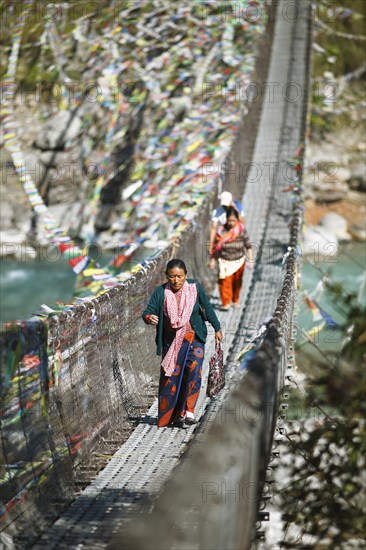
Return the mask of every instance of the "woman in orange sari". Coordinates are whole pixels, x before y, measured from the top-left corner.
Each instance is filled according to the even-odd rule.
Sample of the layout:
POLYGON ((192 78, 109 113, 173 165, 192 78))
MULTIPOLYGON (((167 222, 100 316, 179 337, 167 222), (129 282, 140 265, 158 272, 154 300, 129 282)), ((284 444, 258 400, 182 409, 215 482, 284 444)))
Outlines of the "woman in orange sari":
POLYGON ((237 210, 231 206, 227 210, 227 216, 226 223, 218 228, 215 238, 210 263, 210 268, 214 269, 216 258, 219 266, 218 283, 223 309, 228 310, 231 304, 235 307, 240 307, 239 300, 245 266, 253 270, 253 259, 252 246, 250 242, 249 236, 243 224, 239 220, 239 216, 237 210))

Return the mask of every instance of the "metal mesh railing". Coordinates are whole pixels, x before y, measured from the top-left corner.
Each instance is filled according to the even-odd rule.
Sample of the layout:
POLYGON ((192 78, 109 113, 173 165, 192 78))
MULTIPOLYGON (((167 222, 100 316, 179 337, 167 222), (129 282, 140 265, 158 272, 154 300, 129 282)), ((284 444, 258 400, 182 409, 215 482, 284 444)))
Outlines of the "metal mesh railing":
MULTIPOLYGON (((292 196, 282 192, 288 185, 276 170, 267 206, 256 197, 253 202, 265 210, 261 220, 265 222, 259 247, 253 284, 238 333, 245 335, 243 347, 256 332, 265 315, 272 315, 265 331, 256 339, 256 348, 250 359, 244 356, 241 373, 231 361, 227 367, 230 389, 223 399, 218 398, 211 402, 185 459, 165 487, 152 512, 148 509, 141 520, 141 512, 131 526, 124 524, 108 548, 120 548, 122 544, 135 550, 149 550, 155 548, 178 550, 212 548, 251 548, 258 528, 269 493, 263 491, 271 454, 286 371, 292 351, 292 315, 296 292, 298 253, 302 216, 301 196, 298 192, 292 196)), ((266 161, 272 158, 280 165, 294 158, 299 144, 305 139, 309 69, 311 21, 311 2, 303 2, 303 16, 294 22, 290 45, 283 54, 290 52, 288 79, 301 85, 304 92, 303 100, 296 105, 285 104, 277 152, 272 152, 275 157, 263 157, 266 161)), ((300 186, 302 173, 289 168, 290 178, 300 186)), ((279 25, 277 36, 280 42, 285 37, 287 29, 279 25)), ((286 0, 279 1, 279 8, 286 8, 286 0)), ((265 117, 267 124, 271 116, 270 109, 265 117)), ((259 223, 255 230, 260 234, 261 230, 259 223)), ((265 149, 265 140, 258 143, 265 149)), ((274 134, 278 127, 270 127, 274 134)), ((249 191, 247 184, 244 201, 249 191)))
MULTIPOLYGON (((211 194, 200 211, 176 242, 163 251, 128 281, 96 299, 78 306, 50 320, 48 325, 38 322, 23 322, 6 327, 2 334, 3 368, 1 372, 2 445, 3 529, 11 535, 16 533, 21 545, 33 538, 65 508, 127 437, 141 416, 151 404, 156 396, 159 367, 152 331, 145 331, 140 315, 154 287, 163 281, 166 261, 177 253, 187 261, 189 275, 200 278, 208 290, 212 289, 214 276, 207 266, 206 256, 209 222, 215 197, 211 194)), ((286 357, 286 341, 290 325, 294 286, 294 250, 287 259, 285 280, 269 332, 244 380, 252 382, 259 405, 278 398, 286 357)), ((252 197, 253 211, 249 211, 249 220, 258 243, 272 220, 267 215, 270 205, 280 208, 280 203, 271 202, 268 194, 260 195, 255 187, 246 194, 248 208, 252 197)), ((275 406, 260 426, 250 433, 250 422, 246 432, 253 445, 248 445, 249 459, 255 463, 260 448, 264 453, 261 469, 265 468, 274 427, 275 406)), ((234 193, 241 194, 245 184, 241 180, 230 186, 234 193)), ((249 139, 242 134, 236 146, 240 152, 249 139)), ((280 226, 281 246, 288 243, 288 236, 280 226)), ((282 153, 285 159, 293 157, 293 146, 282 153)), ((251 404, 248 388, 238 388, 240 394, 245 393, 251 404)), ((254 469, 247 479, 257 478, 259 469, 254 469)), ((298 230, 298 211, 293 222, 298 230)), ((276 300, 279 292, 272 291, 272 299, 276 300)), ((252 507, 247 518, 254 519, 252 507)), ((291 240, 298 241, 293 231, 291 240)))
POLYGON ((103 463, 103 457, 109 457, 127 437, 144 411, 148 409, 156 396, 159 368, 153 332, 146 330, 140 316, 154 287, 163 282, 166 262, 176 249, 186 259, 190 273, 194 277, 199 275, 208 288, 212 282, 205 255, 213 197, 209 197, 197 220, 182 235, 179 241, 165 250, 128 281, 96 299, 78 306, 50 320, 48 324, 38 321, 24 321, 4 325, 1 335, 2 360, 1 379, 1 440, 2 528, 12 535, 28 523, 26 538, 34 534, 73 499, 103 463), (45 508, 33 519, 26 512, 34 506, 38 507, 43 500, 45 508))
MULTIPOLYGON (((1 531, 12 536, 22 544, 34 538, 68 506, 126 439, 157 395, 159 360, 155 353, 154 331, 146 330, 140 316, 155 286, 164 282, 166 261, 177 254, 185 260, 190 276, 199 278, 209 293, 213 288, 215 275, 208 267, 207 247, 211 214, 216 203, 217 181, 216 189, 208 195, 198 214, 178 239, 125 282, 97 298, 79 305, 46 321, 24 321, 4 325, 1 333, 2 355, 1 382, 1 478, 2 488, 1 531), (30 338, 31 331, 39 335, 37 342, 34 337, 30 338)), ((256 136, 241 133, 236 145, 249 150, 256 136)), ((242 179, 231 188, 236 197, 243 194, 244 183, 242 179)), ((255 104, 249 115, 253 121, 257 118, 260 105, 255 104)))

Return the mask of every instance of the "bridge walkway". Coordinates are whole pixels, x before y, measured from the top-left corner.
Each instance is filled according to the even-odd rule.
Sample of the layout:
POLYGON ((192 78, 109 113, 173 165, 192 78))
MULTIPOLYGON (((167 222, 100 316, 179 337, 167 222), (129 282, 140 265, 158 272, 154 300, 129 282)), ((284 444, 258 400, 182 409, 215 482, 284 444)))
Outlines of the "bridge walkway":
MULTIPOLYGON (((158 430, 156 425, 157 401, 153 404, 129 438, 115 454, 108 464, 70 507, 40 538, 33 548, 103 549, 107 547, 114 535, 138 517, 142 506, 152 506, 176 466, 183 458, 191 439, 201 440, 233 387, 243 375, 235 361, 236 352, 245 345, 257 330, 259 325, 274 311, 283 281, 284 273, 282 259, 290 236, 288 224, 292 206, 287 194, 280 191, 290 183, 284 181, 281 169, 294 154, 301 135, 300 119, 304 101, 290 102, 285 92, 291 82, 300 82, 303 87, 307 85, 307 18, 299 18, 290 22, 279 16, 276 21, 268 78, 268 83, 277 84, 266 89, 253 159, 253 170, 249 175, 243 200, 246 207, 246 218, 249 234, 257 249, 257 259, 254 272, 247 271, 245 275, 245 289, 241 297, 241 309, 218 313, 225 332, 224 352, 227 369, 227 386, 214 401, 206 398, 202 390, 196 409, 200 423, 183 430, 168 427, 158 430)), ((211 328, 206 348, 206 358, 210 357, 214 349, 214 336, 211 328)), ((207 360, 205 360, 203 389, 207 378, 207 360)))

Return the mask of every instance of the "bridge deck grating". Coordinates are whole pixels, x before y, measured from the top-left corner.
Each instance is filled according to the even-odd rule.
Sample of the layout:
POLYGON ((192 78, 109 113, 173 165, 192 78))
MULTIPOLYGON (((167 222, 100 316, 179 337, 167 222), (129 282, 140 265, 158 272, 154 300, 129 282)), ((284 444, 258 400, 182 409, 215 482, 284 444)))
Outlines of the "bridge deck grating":
MULTIPOLYGON (((245 289, 242 293, 241 300, 242 309, 219 313, 220 319, 226 329, 224 353, 227 364, 227 385, 215 400, 207 399, 203 392, 207 378, 207 359, 205 365, 202 389, 197 406, 197 415, 201 420, 198 432, 196 425, 183 430, 168 427, 160 429, 151 421, 157 417, 157 400, 151 407, 129 438, 115 454, 108 464, 61 517, 47 530, 34 547, 51 549, 67 547, 73 549, 94 549, 105 548, 113 533, 139 515, 142 505, 152 504, 181 458, 192 438, 203 440, 206 431, 220 409, 232 386, 243 373, 238 371, 231 352, 247 342, 262 320, 274 310, 283 280, 283 266, 277 264, 282 258, 282 253, 277 250, 274 256, 266 259, 264 253, 254 273, 245 272, 245 289)), ((247 223, 252 242, 261 248, 265 238, 267 243, 278 241, 282 244, 288 243, 289 231, 283 216, 291 212, 291 204, 286 195, 275 191, 283 186, 283 182, 277 174, 272 186, 263 169, 259 182, 249 176, 244 201, 247 206, 247 223), (269 211, 273 198, 277 198, 276 207, 269 211)), ((280 85, 272 102, 265 96, 254 154, 254 162, 263 167, 268 163, 273 163, 293 157, 294 143, 298 143, 301 128, 291 127, 291 121, 301 107, 286 103, 280 85), (281 139, 284 125, 291 129, 291 136, 287 140, 281 139)), ((304 78, 301 63, 292 63, 293 59, 305 59, 306 43, 305 22, 298 21, 297 39, 293 44, 292 26, 280 18, 276 24, 268 82, 286 83, 291 70, 291 80, 304 78)), ((206 357, 210 357, 214 350, 213 330, 210 330, 206 348, 206 357)))

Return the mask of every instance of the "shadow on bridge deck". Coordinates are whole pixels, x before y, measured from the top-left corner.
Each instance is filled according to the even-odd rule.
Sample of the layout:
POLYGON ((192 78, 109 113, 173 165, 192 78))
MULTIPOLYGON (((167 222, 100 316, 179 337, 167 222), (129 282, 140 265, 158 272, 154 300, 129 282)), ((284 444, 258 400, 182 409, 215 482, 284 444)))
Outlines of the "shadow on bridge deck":
MULTIPOLYGON (((196 548, 250 548, 276 421, 276 413, 287 361, 295 287, 295 249, 298 239, 300 216, 298 205, 292 196, 282 191, 299 176, 289 164, 305 137, 311 23, 310 0, 303 0, 296 17, 289 17, 288 7, 295 6, 292 0, 279 0, 273 40, 266 88, 250 170, 246 183, 244 198, 248 231, 256 249, 255 273, 246 272, 241 300, 242 309, 218 313, 225 333, 224 349, 227 367, 227 385, 215 400, 207 399, 202 390, 197 406, 199 424, 183 430, 169 428, 157 429, 157 400, 140 419, 141 403, 151 403, 156 384, 154 374, 158 360, 152 358, 153 338, 135 325, 148 290, 160 281, 161 268, 174 249, 172 245, 145 273, 135 275, 128 294, 116 289, 73 317, 62 316, 50 327, 54 356, 63 366, 64 386, 71 396, 73 419, 69 422, 55 381, 50 420, 42 418, 41 404, 37 410, 37 419, 53 445, 65 434, 86 433, 85 439, 95 437, 95 419, 100 416, 117 430, 131 425, 139 417, 139 424, 102 470, 73 503, 39 539, 33 548, 115 549, 196 548), (269 328, 254 344, 259 344, 257 352, 245 371, 235 361, 236 353, 254 337, 264 320, 269 328), (298 101, 292 101, 285 92, 291 83, 296 83, 304 93, 298 101), (146 371, 134 369, 129 354, 130 349, 137 349, 136 356, 146 363, 146 371), (137 340, 122 339, 120 326, 136 330, 137 340), (72 340, 65 327, 68 323, 75 332, 72 340), (292 247, 286 262, 281 261, 288 246, 292 247), (133 391, 129 392, 128 376, 133 379, 133 391), (85 369, 72 370, 80 362, 85 369), (53 429, 58 437, 51 438, 53 429)), ((207 229, 200 222, 179 248, 179 253, 188 256, 207 229)), ((194 250, 192 263, 194 274, 210 277, 206 267, 197 267, 202 260, 202 250, 194 250)), ((66 438, 70 458, 79 441, 74 436, 66 438)), ((213 353, 213 335, 211 331, 206 348, 206 358, 213 353)), ((93 447, 85 443, 82 449, 83 459, 93 447)), ((24 521, 31 530, 31 506, 24 521)), ((52 459, 60 452, 52 446, 52 459)), ((203 386, 207 377, 207 361, 203 386)))
MULTIPOLYGON (((258 246, 255 273, 247 272, 241 299, 242 309, 218 313, 225 332, 224 352, 227 364, 227 385, 217 398, 210 401, 202 390, 197 407, 200 423, 185 430, 166 428, 158 430, 156 424, 157 402, 152 405, 129 438, 115 454, 108 464, 72 505, 38 541, 33 548, 119 548, 137 549, 164 548, 250 548, 276 421, 276 412, 287 360, 295 286, 295 250, 299 227, 299 209, 294 214, 292 197, 282 192, 290 183, 284 180, 282 169, 295 155, 305 136, 310 36, 310 2, 304 0, 301 15, 290 20, 285 18, 286 0, 279 0, 268 78, 268 82, 279 84, 266 92, 253 157, 253 168, 248 177, 244 197, 248 230, 252 241, 258 246), (275 319, 273 341, 268 340, 264 351, 260 350, 248 374, 235 363, 235 355, 250 339, 264 320, 273 315, 275 319), (284 92, 289 83, 297 83, 304 93, 300 101, 292 102, 284 92), (281 260, 291 243, 290 264, 281 260), (253 486, 255 495, 244 491, 253 486)), ((213 333, 209 335, 206 358, 213 352, 213 333)), ((297 175, 290 167, 290 180, 297 181, 297 175)), ((207 376, 207 362, 203 381, 207 376)))

